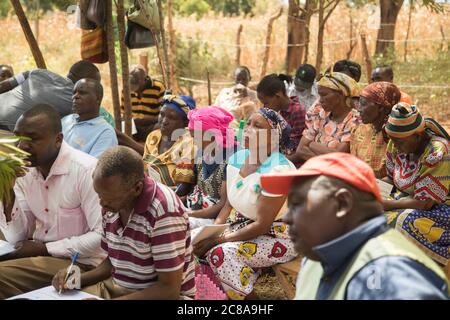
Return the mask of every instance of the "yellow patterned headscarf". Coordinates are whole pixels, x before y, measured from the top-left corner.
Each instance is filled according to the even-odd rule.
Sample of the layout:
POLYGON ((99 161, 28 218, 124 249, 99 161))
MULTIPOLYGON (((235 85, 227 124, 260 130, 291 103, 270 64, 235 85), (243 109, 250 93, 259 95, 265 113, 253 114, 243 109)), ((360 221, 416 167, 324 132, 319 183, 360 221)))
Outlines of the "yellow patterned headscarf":
POLYGON ((337 72, 326 73, 319 81, 317 85, 341 92, 345 97, 358 97, 360 89, 358 83, 352 78, 343 73, 337 72))

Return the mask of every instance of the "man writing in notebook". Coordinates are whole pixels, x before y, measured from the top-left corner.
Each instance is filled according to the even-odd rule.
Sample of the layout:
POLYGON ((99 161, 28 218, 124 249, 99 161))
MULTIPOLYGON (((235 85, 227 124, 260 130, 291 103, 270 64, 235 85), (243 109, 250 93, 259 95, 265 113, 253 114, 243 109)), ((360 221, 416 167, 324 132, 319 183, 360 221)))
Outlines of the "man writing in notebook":
MULTIPOLYGON (((119 146, 110 148, 102 154, 93 175, 94 189, 98 193, 103 211, 103 233, 101 246, 109 256, 96 268, 81 274, 80 282, 82 290, 105 299, 125 299, 142 300, 193 298, 195 294, 194 265, 187 214, 181 201, 170 188, 144 176, 143 162, 140 155, 128 147, 119 146)), ((67 270, 62 268, 55 276, 53 284, 57 290, 68 289, 65 279, 67 270)))
POLYGON ((76 251, 80 254, 78 266, 83 270, 91 269, 100 263, 105 255, 100 249, 101 233, 101 211, 97 194, 93 191, 92 174, 96 163, 96 159, 67 145, 62 139, 60 115, 52 106, 41 104, 33 107, 22 115, 17 122, 14 131, 16 135, 30 138, 19 142, 19 147, 30 154, 28 159, 30 168, 24 176, 17 178, 14 186, 11 191, 12 199, 0 199, 0 229, 8 242, 16 245, 16 252, 0 257, 0 295, 1 299, 49 285, 55 272, 70 265, 70 258, 76 251))

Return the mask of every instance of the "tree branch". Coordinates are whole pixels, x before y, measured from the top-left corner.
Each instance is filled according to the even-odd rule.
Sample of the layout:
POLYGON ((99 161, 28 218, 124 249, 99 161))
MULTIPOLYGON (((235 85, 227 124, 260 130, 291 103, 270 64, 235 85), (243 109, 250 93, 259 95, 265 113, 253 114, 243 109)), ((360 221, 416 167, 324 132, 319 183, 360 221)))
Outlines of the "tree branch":
POLYGON ((332 12, 336 9, 337 6, 340 2, 340 0, 336 0, 334 5, 328 12, 324 18, 322 24, 323 27, 330 16, 332 12))

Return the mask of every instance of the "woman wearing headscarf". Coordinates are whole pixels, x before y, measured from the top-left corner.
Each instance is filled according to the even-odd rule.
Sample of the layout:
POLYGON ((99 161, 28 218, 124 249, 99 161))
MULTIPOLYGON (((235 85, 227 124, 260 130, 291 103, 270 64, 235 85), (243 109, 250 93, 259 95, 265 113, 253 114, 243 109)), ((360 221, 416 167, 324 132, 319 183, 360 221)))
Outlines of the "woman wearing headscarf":
POLYGON ((450 184, 449 174, 450 172, 449 135, 437 122, 429 118, 424 118, 416 106, 405 103, 399 103, 393 107, 385 129, 390 139, 387 148, 386 160, 387 176, 385 180, 394 184, 397 190, 393 195, 394 200, 384 200, 384 208, 388 217, 388 224, 397 229, 419 246, 432 258, 444 266, 448 263, 450 253, 449 249, 450 239, 450 198, 449 194, 450 184))
POLYGON ((199 257, 203 257, 206 253, 206 258, 229 298, 242 300, 250 295, 254 297, 253 288, 262 268, 289 261, 296 257, 294 246, 287 233, 287 227, 281 220, 287 211, 286 196, 268 193, 261 186, 260 178, 262 174, 295 170, 295 166, 279 151, 278 145, 284 143, 285 137, 289 137, 290 129, 285 120, 276 112, 267 108, 262 108, 251 116, 247 124, 244 135, 245 149, 237 152, 229 159, 227 169, 227 201, 216 220, 215 224, 230 223, 230 228, 218 238, 206 239, 194 246, 194 253, 199 257))
POLYGON ((291 161, 297 164, 301 163, 315 156, 333 152, 350 152, 350 144, 351 130, 360 123, 359 113, 355 108, 355 99, 358 98, 359 90, 357 82, 353 79, 345 74, 337 72, 331 72, 324 75, 318 82, 318 91, 320 98, 318 103, 309 109, 306 115, 306 127, 299 145, 294 155, 288 157, 291 161))
POLYGON ((160 128, 151 132, 146 139, 143 158, 146 170, 150 177, 168 186, 179 186, 178 191, 180 191, 184 188, 181 184, 187 184, 191 185, 195 183, 195 178, 193 170, 194 147, 193 140, 189 132, 186 128, 188 124, 188 112, 195 108, 195 102, 192 97, 186 96, 165 95, 163 99, 158 121, 160 128))
POLYGON ((393 106, 398 103, 401 95, 399 90, 394 84, 387 82, 377 82, 369 85, 361 91, 358 109, 361 117, 362 123, 352 130, 350 145, 350 152, 370 165, 374 171, 376 177, 380 179, 386 176, 386 151, 387 143, 389 139, 383 130, 393 106))
POLYGON ((189 212, 191 228, 213 223, 226 201, 226 173, 227 159, 237 150, 237 144, 234 138, 234 132, 229 126, 233 120, 233 116, 226 110, 220 107, 212 106, 208 106, 197 109, 191 110, 188 115, 189 122, 188 127, 197 149, 194 168, 195 182, 194 190, 187 196, 187 206, 191 211, 189 212))

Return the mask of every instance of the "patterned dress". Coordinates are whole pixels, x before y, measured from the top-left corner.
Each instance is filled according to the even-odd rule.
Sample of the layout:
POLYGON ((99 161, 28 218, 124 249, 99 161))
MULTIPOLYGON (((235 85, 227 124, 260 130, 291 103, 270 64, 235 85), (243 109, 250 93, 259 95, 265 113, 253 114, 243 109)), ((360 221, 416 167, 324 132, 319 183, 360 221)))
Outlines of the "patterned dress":
POLYGON ((423 154, 419 157, 401 153, 395 148, 393 143, 389 142, 387 149, 387 158, 386 163, 388 176, 392 179, 398 191, 393 197, 397 200, 407 195, 421 201, 433 200, 436 204, 429 210, 410 209, 390 211, 386 213, 388 217, 388 224, 397 229, 425 251, 428 255, 441 264, 447 264, 450 254, 449 248, 450 240, 450 198, 449 194, 450 184, 450 144, 446 139, 433 135, 423 154))
POLYGON ((386 176, 386 151, 387 145, 382 131, 377 133, 373 125, 369 124, 361 124, 352 130, 350 145, 350 153, 364 161, 373 169, 376 177, 380 179, 386 176))
POLYGON ((193 164, 194 146, 192 138, 188 132, 178 138, 176 142, 167 150, 161 154, 159 152, 159 145, 161 141, 161 131, 158 129, 149 134, 146 141, 143 158, 145 167, 148 174, 151 178, 168 186, 174 186, 179 183, 195 183, 195 178, 193 170, 193 164))
POLYGON ((324 110, 318 102, 317 104, 310 108, 306 114, 306 127, 303 133, 303 136, 310 140, 324 145, 331 148, 335 148, 340 143, 350 143, 352 129, 356 127, 360 122, 360 115, 356 109, 351 110, 342 122, 338 123, 330 119, 330 113, 324 110))
MULTIPOLYGON (((235 300, 241 300, 251 293, 263 267, 269 267, 276 264, 290 261, 296 257, 294 246, 288 234, 288 227, 281 220, 288 207, 285 204, 274 221, 269 233, 247 241, 227 242, 214 247, 207 253, 207 260, 229 298, 235 300)), ((228 221, 231 225, 228 232, 234 232, 253 222, 256 218, 256 207, 258 199, 262 196, 271 197, 280 197, 280 195, 271 194, 261 189, 260 178, 261 174, 295 170, 295 166, 291 163, 280 153, 275 153, 253 173, 244 178, 239 173, 241 168, 249 154, 249 150, 241 150, 231 157, 227 169, 227 190, 228 200, 233 208, 228 221)))

